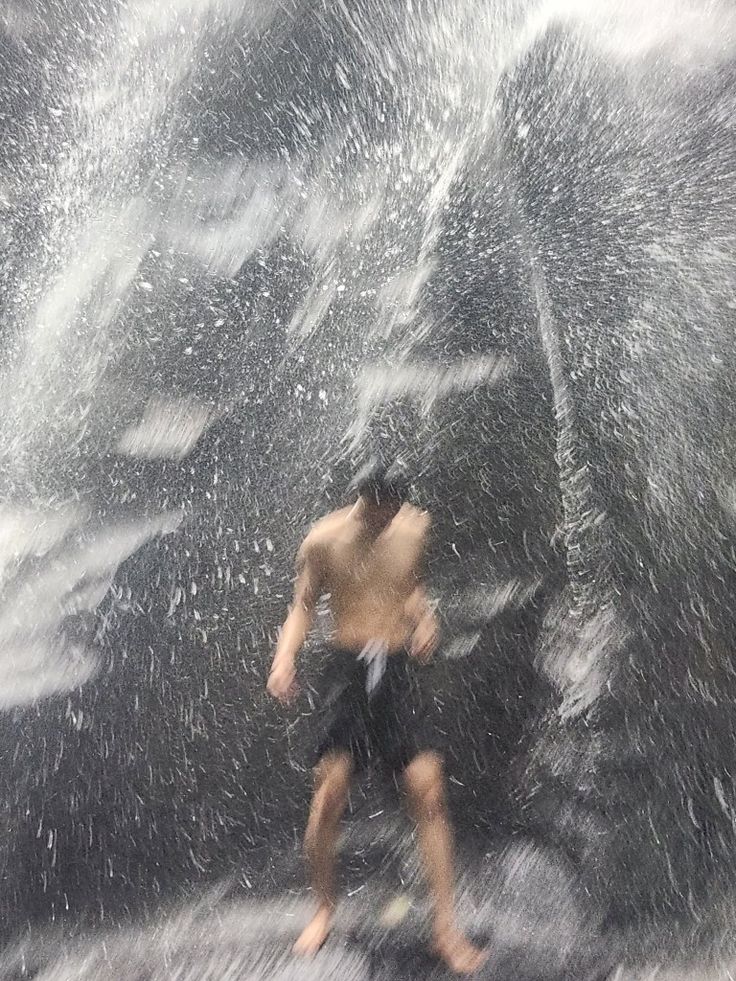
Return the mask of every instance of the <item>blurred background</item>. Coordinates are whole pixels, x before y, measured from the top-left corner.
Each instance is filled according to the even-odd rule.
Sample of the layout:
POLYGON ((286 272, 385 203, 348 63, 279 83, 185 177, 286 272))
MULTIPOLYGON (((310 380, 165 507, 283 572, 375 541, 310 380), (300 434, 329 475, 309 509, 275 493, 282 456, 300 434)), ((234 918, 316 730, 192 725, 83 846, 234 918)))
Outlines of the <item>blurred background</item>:
POLYGON ((451 807, 457 828, 461 917, 472 934, 490 941, 489 979, 731 978, 736 841, 734 624, 736 469, 733 458, 736 282, 736 10, 717 0, 236 0, 6 0, 0 12, 0 736, 0 979, 444 978, 423 952, 424 891, 396 790, 369 776, 356 786, 345 828, 345 903, 336 938, 312 962, 292 962, 288 949, 309 904, 299 852, 310 788, 309 754, 326 667, 311 646, 302 657, 304 696, 289 712, 270 703, 264 687, 277 630, 289 601, 295 548, 316 517, 346 501, 349 476, 367 451, 402 457, 434 525, 429 582, 443 621, 443 651, 428 671, 446 750, 451 807))

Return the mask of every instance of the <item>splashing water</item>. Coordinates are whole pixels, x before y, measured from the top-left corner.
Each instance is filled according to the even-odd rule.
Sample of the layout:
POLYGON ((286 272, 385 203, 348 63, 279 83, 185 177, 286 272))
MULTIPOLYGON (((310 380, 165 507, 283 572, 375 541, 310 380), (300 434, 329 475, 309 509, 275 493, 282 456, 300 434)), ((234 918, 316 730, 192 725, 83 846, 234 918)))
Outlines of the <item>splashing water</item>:
MULTIPOLYGON (((143 650, 131 683, 149 708, 141 729, 161 728, 162 756, 129 779, 139 789, 192 783, 189 798, 172 797, 182 852, 198 871, 227 822, 263 828, 267 805, 237 821, 201 804, 209 751, 231 769, 237 733, 244 755, 284 760, 256 695, 296 541, 318 510, 341 499, 346 458, 379 441, 409 457, 438 529, 438 593, 466 626, 448 638, 446 662, 459 652, 488 687, 515 669, 500 650, 529 630, 530 670, 553 684, 512 742, 544 762, 550 783, 583 759, 580 797, 607 812, 602 739, 576 756, 558 747, 594 719, 608 719, 610 752, 655 758, 675 742, 690 757, 672 773, 709 771, 703 786, 721 788, 697 810, 690 787, 649 790, 646 836, 668 820, 664 799, 691 801, 677 827, 729 820, 732 794, 709 712, 727 706, 735 472, 730 452, 733 432, 734 140, 736 16, 726 3, 653 0, 357 3, 160 0, 102 4, 76 0, 68 9, 50 5, 44 24, 29 4, 9 3, 0 20, 9 53, 3 118, 26 113, 0 158, 0 235, 9 257, 0 279, 1 376, 0 661, 5 708, 44 705, 62 692, 95 702, 119 650, 143 650), (683 703, 694 706, 693 745, 672 735, 683 703), (546 589, 546 605, 532 627, 513 627, 546 589), (247 677, 237 723, 231 721, 233 675, 247 677), (683 688, 651 666, 660 654, 683 688), (190 726, 184 751, 170 734, 190 726)), ((622 896, 646 862, 629 860, 610 820, 580 861, 615 869, 622 896)), ((661 873, 684 904, 699 865, 661 873)), ((462 720, 474 685, 457 683, 453 712, 462 720)), ((137 804, 126 799, 115 813, 121 836, 137 804)), ((600 828, 576 811, 570 825, 600 828)), ((712 841, 733 842, 718 824, 712 841)))

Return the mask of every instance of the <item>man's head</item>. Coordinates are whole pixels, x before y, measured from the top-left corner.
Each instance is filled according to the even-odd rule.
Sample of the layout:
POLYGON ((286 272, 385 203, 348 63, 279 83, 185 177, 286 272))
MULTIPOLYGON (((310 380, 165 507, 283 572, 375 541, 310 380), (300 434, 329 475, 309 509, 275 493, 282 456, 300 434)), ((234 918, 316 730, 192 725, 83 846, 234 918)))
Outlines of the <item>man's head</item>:
POLYGON ((397 464, 389 467, 379 461, 371 461, 356 475, 352 486, 356 489, 370 519, 377 524, 385 524, 392 520, 408 497, 409 491, 409 484, 401 466, 397 464))

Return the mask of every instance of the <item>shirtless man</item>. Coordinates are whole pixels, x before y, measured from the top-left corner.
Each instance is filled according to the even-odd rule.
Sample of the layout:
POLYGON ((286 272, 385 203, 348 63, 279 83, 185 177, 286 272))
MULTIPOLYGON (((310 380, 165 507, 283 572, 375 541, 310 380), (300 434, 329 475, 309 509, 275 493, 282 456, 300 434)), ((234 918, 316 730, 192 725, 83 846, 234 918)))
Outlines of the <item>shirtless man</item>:
POLYGON ((336 902, 336 852, 340 820, 346 806, 351 775, 374 755, 402 776, 412 814, 417 824, 419 843, 433 907, 432 950, 456 973, 474 973, 486 959, 459 931, 455 920, 451 830, 447 813, 441 757, 421 742, 421 699, 410 659, 426 664, 435 650, 439 628, 421 582, 429 516, 404 502, 404 485, 376 466, 358 481, 359 498, 354 505, 327 515, 314 526, 299 549, 294 600, 280 634, 268 682, 268 692, 285 704, 297 696, 295 661, 312 624, 316 604, 322 595, 328 594, 334 627, 330 643, 335 684, 327 703, 324 735, 316 753, 315 788, 305 839, 305 851, 318 903, 317 912, 295 944, 295 951, 310 955, 321 948, 331 929, 336 902))

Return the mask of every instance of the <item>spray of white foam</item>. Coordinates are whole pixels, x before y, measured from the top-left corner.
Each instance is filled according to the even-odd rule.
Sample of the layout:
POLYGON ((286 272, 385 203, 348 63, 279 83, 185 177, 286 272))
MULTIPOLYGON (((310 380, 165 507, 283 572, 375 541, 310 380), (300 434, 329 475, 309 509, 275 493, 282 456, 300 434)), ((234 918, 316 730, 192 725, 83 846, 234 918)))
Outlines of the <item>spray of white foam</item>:
POLYGON ((610 604, 602 603, 598 608, 590 608, 582 617, 570 589, 563 591, 547 612, 535 660, 538 668, 553 684, 562 697, 557 711, 564 720, 586 712, 595 702, 610 676, 614 653, 620 649, 627 635, 615 610, 610 604))
POLYGON ((119 453, 146 459, 164 458, 183 459, 191 452, 202 433, 214 420, 216 415, 211 407, 200 403, 192 397, 175 400, 156 397, 149 401, 139 422, 131 426, 119 437, 116 448, 119 453))
POLYGON ((41 512, 30 509, 14 510, 7 507, 0 508, 0 588, 4 587, 6 583, 14 574, 21 562, 28 557, 40 558, 46 555, 69 535, 72 530, 81 525, 86 516, 78 506, 68 505, 41 512))
POLYGON ((484 584, 464 592, 457 606, 457 612, 466 618, 476 621, 490 622, 501 614, 511 609, 521 609, 533 598, 541 585, 540 578, 528 581, 513 577, 504 582, 484 584))
POLYGON ((435 255, 443 225, 443 219, 453 186, 460 173, 467 154, 470 138, 467 133, 455 148, 446 153, 446 147, 440 147, 444 152, 436 152, 435 177, 426 194, 423 205, 421 239, 415 262, 408 268, 400 271, 385 286, 380 297, 382 329, 387 337, 396 332, 406 340, 400 349, 406 356, 429 332, 432 323, 419 319, 419 301, 424 287, 435 267, 435 255))
POLYGON ((600 508, 592 483, 561 346, 560 327, 554 319, 543 266, 539 259, 534 239, 518 207, 514 206, 519 239, 528 261, 530 283, 537 310, 539 333, 549 372, 556 425, 556 458, 564 519, 561 530, 569 576, 569 586, 563 593, 559 604, 550 611, 540 643, 537 663, 561 692, 560 712, 565 717, 582 713, 593 705, 614 666, 614 655, 625 640, 626 632, 616 611, 615 591, 609 574, 610 548, 608 515, 600 508))
POLYGON ((16 0, 7 0, 0 12, 0 27, 8 36, 17 41, 23 41, 32 35, 43 30, 46 23, 42 17, 34 16, 33 12, 29 6, 16 0))
MULTIPOLYGON (((178 912, 156 917, 155 923, 67 941, 49 931, 47 936, 33 934, 33 945, 23 939, 0 954, 0 971, 24 975, 30 967, 38 981, 98 981, 112 977, 124 981, 144 976, 153 981, 206 981, 247 978, 251 981, 318 981, 336 976, 346 981, 367 981, 372 974, 368 955, 359 950, 347 950, 340 944, 328 945, 313 958, 295 960, 290 949, 294 933, 307 924, 310 914, 310 903, 302 898, 281 902, 256 901, 218 902, 216 896, 178 912)), ((366 916, 362 907, 350 913, 341 911, 341 922, 352 931, 366 916)))
POLYGON ((529 8, 519 30, 514 32, 512 43, 507 53, 507 65, 511 66, 555 25, 561 24, 574 29, 591 45, 617 61, 631 64, 660 58, 687 68, 704 68, 715 67, 730 60, 736 50, 736 13, 731 5, 713 0, 704 3, 691 0, 595 0, 543 0, 529 8))
POLYGON ((82 535, 78 526, 79 514, 68 510, 60 513, 40 514, 5 512, 2 516, 3 537, 7 547, 6 558, 13 556, 16 562, 16 575, 4 583, 0 616, 0 709, 27 704, 47 696, 75 688, 89 680, 96 673, 98 658, 95 651, 65 629, 68 618, 94 612, 107 594, 119 565, 153 536, 174 532, 182 518, 179 514, 165 513, 131 522, 119 522, 92 535, 87 531, 82 535), (33 562, 22 564, 22 557, 44 556, 45 560, 39 568, 33 562))
POLYGON ((501 355, 484 355, 464 359, 442 366, 430 363, 415 362, 391 367, 374 365, 363 370, 357 380, 357 407, 354 420, 348 431, 348 438, 352 449, 356 449, 367 434, 377 409, 398 400, 406 399, 415 406, 423 416, 428 417, 436 405, 454 394, 471 391, 481 387, 493 388, 508 379, 514 370, 511 359, 501 355))
POLYGON ((542 583, 539 579, 528 581, 513 577, 504 582, 481 584, 474 588, 463 592, 458 600, 451 599, 443 606, 445 618, 449 621, 458 620, 462 631, 443 646, 442 656, 448 659, 459 659, 469 656, 476 648, 482 636, 482 629, 468 629, 468 625, 477 628, 479 624, 484 628, 506 612, 521 609, 529 603, 537 593, 542 583))
POLYGON ((414 362, 392 369, 381 367, 369 367, 362 372, 359 381, 359 405, 369 411, 374 404, 390 400, 408 394, 421 405, 422 411, 429 412, 437 402, 454 393, 470 391, 480 386, 492 387, 508 379, 513 371, 511 359, 502 355, 483 355, 476 357, 470 357, 442 366, 431 363, 414 362))
POLYGON ((25 320, 17 325, 14 347, 6 361, 1 388, 5 455, 22 483, 27 472, 38 465, 39 454, 53 444, 68 451, 85 429, 84 413, 89 410, 89 398, 121 349, 118 315, 162 220, 141 194, 130 194, 136 167, 142 154, 153 154, 159 167, 165 163, 179 116, 176 103, 213 21, 237 23, 245 34, 266 24, 276 13, 275 5, 256 2, 245 6, 232 0, 165 0, 152 4, 141 1, 123 6, 110 40, 102 44, 96 62, 76 73, 67 93, 59 91, 60 115, 70 121, 69 139, 63 141, 61 154, 46 167, 52 174, 46 211, 55 218, 24 280, 16 286, 17 308, 29 311, 25 320))
POLYGON ((651 963, 647 965, 636 967, 620 965, 609 975, 609 981, 732 981, 736 976, 736 961, 716 959, 708 960, 694 960, 689 964, 673 965, 665 963, 651 963))

